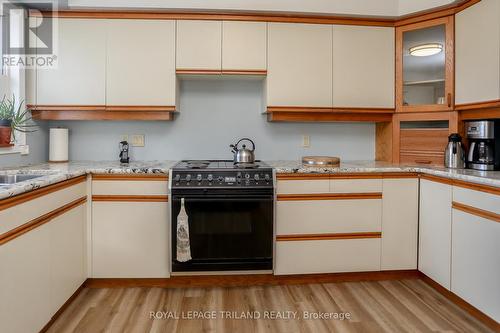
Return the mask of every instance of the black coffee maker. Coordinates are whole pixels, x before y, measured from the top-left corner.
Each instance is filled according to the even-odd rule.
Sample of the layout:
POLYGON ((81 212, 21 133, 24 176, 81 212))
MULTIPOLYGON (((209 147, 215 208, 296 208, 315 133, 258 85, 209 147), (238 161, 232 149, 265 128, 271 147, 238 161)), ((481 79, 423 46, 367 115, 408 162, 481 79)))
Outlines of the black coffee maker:
POLYGON ((128 164, 129 162, 129 145, 127 141, 121 141, 119 145, 120 152, 119 156, 120 160, 120 163, 124 164, 128 164))
POLYGON ((469 151, 467 161, 467 167, 473 169, 486 171, 489 170, 500 170, 500 120, 485 120, 483 121, 472 121, 466 123, 466 131, 469 142, 469 151))

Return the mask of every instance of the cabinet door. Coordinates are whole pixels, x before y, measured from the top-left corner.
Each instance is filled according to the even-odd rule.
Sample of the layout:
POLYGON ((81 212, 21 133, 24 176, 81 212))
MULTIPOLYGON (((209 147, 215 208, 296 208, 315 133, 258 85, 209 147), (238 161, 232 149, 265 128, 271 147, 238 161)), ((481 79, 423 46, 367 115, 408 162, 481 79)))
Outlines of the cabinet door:
POLYGON ((169 259, 168 204, 164 202, 93 202, 92 216, 93 277, 100 278, 163 278, 169 276, 169 259))
POLYGON ((456 14, 455 22, 456 62, 456 104, 495 100, 500 99, 500 2, 496 0, 484 0, 456 14))
POLYGON ((202 21, 180 20, 177 23, 176 61, 176 68, 181 70, 183 69, 206 70, 221 70, 222 34, 222 22, 218 21, 202 21))
POLYGON ((105 105, 105 77, 106 47, 105 43, 106 37, 105 30, 106 24, 105 20, 79 19, 57 19, 58 31, 57 68, 49 69, 37 68, 37 104, 44 105, 105 105))
POLYGON ((0 246, 0 331, 13 333, 36 332, 40 331, 49 320, 53 314, 50 304, 50 250, 50 222, 32 230, 0 246))
POLYGON ((267 88, 267 106, 273 106, 328 107, 332 107, 332 25, 275 23, 268 23, 268 65, 267 88))
POLYGON ((394 28, 339 25, 333 25, 333 107, 377 107, 394 108, 394 61, 395 51, 394 28))
POLYGON ((259 22, 240 22, 224 21, 222 28, 222 70, 240 70, 244 71, 259 70, 266 70, 267 32, 267 23, 259 22))
POLYGON ((452 261, 451 290, 456 294, 495 320, 500 322, 500 227, 500 223, 479 217, 454 209, 453 213, 452 250, 452 261))
POLYGON ((175 105, 176 90, 175 63, 175 21, 161 20, 108 20, 107 25, 107 52, 106 75, 106 105, 114 105, 171 106, 175 105))
POLYGON ((50 240, 51 263, 50 267, 51 275, 51 305, 52 313, 56 312, 72 295, 82 284, 86 280, 85 259, 85 237, 86 205, 80 205, 49 222, 50 232, 50 240))
POLYGON ((419 193, 418 178, 409 178, 407 179, 383 179, 383 186, 382 215, 382 234, 381 257, 381 266, 382 270, 412 269, 417 269, 417 255, 418 215, 418 201, 419 193))
POLYGON ((452 186, 427 180, 421 180, 420 185, 420 211, 419 234, 419 258, 418 269, 445 288, 450 289, 451 243, 451 218, 452 186))

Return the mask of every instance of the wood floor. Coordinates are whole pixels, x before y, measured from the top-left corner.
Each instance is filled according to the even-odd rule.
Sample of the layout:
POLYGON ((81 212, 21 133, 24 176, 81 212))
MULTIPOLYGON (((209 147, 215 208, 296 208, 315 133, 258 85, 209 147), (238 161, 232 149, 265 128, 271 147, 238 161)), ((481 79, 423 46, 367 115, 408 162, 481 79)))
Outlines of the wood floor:
POLYGON ((488 328, 445 298, 420 279, 332 283, 297 285, 257 286, 246 287, 176 288, 85 288, 50 328, 48 332, 131 332, 135 333, 150 332, 342 332, 492 332, 488 328), (331 318, 305 319, 304 314, 331 316, 331 318), (201 316, 205 318, 190 319, 201 316), (151 318, 153 312, 156 318, 151 318))

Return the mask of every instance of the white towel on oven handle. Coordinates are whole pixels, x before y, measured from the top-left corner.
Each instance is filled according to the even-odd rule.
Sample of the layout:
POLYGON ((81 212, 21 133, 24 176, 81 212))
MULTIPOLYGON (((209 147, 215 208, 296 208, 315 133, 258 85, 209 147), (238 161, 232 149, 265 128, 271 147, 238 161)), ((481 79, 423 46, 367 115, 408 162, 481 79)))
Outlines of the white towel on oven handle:
POLYGON ((188 216, 185 210, 184 203, 184 198, 181 198, 181 208, 179 213, 177 217, 177 244, 176 253, 177 261, 182 262, 186 262, 192 259, 191 255, 189 235, 189 231, 188 216))

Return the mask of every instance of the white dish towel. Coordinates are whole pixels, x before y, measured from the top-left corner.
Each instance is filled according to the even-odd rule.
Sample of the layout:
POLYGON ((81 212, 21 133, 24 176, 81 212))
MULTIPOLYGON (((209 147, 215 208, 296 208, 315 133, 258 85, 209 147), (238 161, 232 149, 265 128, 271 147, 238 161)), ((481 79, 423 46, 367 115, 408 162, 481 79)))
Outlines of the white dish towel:
POLYGON ((188 216, 185 209, 184 202, 184 197, 181 200, 181 208, 179 213, 177 217, 177 254, 176 252, 177 261, 182 262, 186 262, 192 259, 190 250, 189 231, 188 216))

